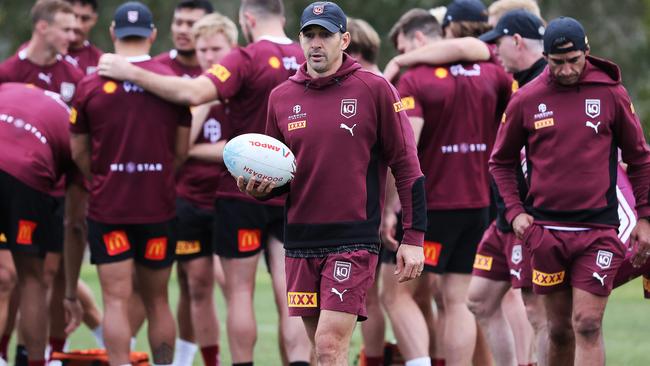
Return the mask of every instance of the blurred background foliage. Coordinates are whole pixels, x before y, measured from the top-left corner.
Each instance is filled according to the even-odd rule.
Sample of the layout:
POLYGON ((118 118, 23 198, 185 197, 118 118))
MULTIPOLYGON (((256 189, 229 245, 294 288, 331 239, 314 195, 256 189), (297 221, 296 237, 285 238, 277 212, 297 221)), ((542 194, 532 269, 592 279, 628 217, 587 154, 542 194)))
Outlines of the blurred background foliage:
MULTIPOLYGON (((594 55, 610 59, 617 63, 622 69, 624 83, 632 95, 636 109, 644 122, 646 133, 650 131, 650 34, 650 0, 538 0, 544 17, 549 20, 561 15, 571 16, 581 21, 586 29, 594 55)), ((388 30, 403 12, 414 7, 429 8, 446 4, 450 1, 441 0, 340 0, 339 3, 348 15, 365 19, 376 28, 383 40, 380 62, 380 67, 384 65, 395 52, 387 38, 388 30)), ((31 25, 28 12, 34 1, 26 0, 0 0, 0 60, 14 54, 16 47, 29 38, 31 25)), ((159 37, 152 52, 156 54, 172 47, 168 29, 176 0, 143 0, 152 9, 159 32, 159 37)), ((121 0, 99 0, 99 21, 90 39, 101 48, 109 51, 113 48, 107 30, 116 7, 124 1, 121 0)), ((287 24, 286 29, 290 37, 297 38, 299 16, 304 8, 312 0, 285 0, 287 24)), ((237 20, 238 0, 211 0, 217 10, 237 20)), ((493 1, 483 1, 488 5, 493 1)))

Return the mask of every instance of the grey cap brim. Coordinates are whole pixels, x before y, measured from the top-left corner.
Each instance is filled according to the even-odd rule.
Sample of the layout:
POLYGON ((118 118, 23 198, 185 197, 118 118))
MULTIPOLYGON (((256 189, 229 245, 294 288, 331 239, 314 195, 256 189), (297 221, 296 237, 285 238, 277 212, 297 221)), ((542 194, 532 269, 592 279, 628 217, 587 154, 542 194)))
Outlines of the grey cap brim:
POLYGON ((137 27, 126 27, 117 29, 114 30, 116 38, 120 39, 131 36, 134 36, 146 38, 150 36, 153 30, 149 28, 137 27))
POLYGON ((302 32, 306 27, 313 25, 318 25, 323 27, 332 33, 337 33, 341 31, 338 25, 337 25, 329 20, 325 19, 313 19, 303 24, 300 31, 302 32))
POLYGON ((495 29, 493 29, 483 34, 478 37, 481 41, 488 43, 492 43, 496 41, 498 39, 503 36, 503 34, 495 29))

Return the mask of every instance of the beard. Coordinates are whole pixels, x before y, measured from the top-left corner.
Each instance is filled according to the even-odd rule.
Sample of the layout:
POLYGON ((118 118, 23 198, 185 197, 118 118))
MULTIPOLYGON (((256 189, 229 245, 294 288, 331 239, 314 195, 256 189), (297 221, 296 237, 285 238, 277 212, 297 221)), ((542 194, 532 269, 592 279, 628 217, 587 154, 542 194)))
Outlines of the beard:
POLYGON ((195 55, 195 49, 186 49, 184 50, 178 49, 176 50, 179 55, 186 57, 191 57, 195 55))

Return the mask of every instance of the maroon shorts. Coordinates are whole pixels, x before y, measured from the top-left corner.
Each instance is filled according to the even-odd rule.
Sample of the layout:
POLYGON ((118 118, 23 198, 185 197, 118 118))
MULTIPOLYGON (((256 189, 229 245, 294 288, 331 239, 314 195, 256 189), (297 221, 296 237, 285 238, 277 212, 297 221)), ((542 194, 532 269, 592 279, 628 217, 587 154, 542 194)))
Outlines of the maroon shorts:
POLYGON ((594 229, 583 231, 569 231, 549 230, 540 225, 533 224, 524 234, 524 242, 530 251, 531 255, 533 290, 537 294, 546 294, 570 287, 574 287, 598 296, 608 296, 611 292, 616 274, 625 256, 625 246, 619 239, 615 229, 594 229))
POLYGON ((285 257, 286 267, 287 296, 289 315, 305 317, 318 316, 321 309, 348 313, 357 315, 359 320, 365 320, 367 316, 365 303, 367 291, 373 285, 378 258, 377 255, 366 250, 358 250, 358 251, 330 254, 325 257, 307 258, 299 258, 285 257))
POLYGON ((532 271, 530 265, 530 254, 524 247, 521 240, 517 239, 514 233, 505 233, 498 230, 494 221, 485 232, 478 248, 475 258, 473 268, 472 275, 498 281, 510 281, 513 288, 532 288, 532 271))
POLYGON ((644 296, 646 299, 650 299, 650 260, 647 260, 645 264, 638 268, 633 267, 630 260, 633 254, 632 250, 628 251, 625 259, 618 270, 614 282, 614 288, 621 286, 638 277, 643 275, 643 286, 644 296))

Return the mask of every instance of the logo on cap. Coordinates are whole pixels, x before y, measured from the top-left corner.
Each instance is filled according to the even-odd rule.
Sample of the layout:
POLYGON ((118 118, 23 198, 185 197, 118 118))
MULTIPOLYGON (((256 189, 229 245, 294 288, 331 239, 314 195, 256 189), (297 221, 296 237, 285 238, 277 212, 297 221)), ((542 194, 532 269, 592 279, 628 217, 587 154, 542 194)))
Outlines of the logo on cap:
POLYGON ((318 15, 319 15, 323 14, 324 10, 324 5, 314 5, 313 10, 313 14, 318 15))
POLYGON ((127 14, 127 20, 131 23, 135 23, 138 21, 139 15, 138 11, 134 10, 135 11, 128 11, 127 14))

